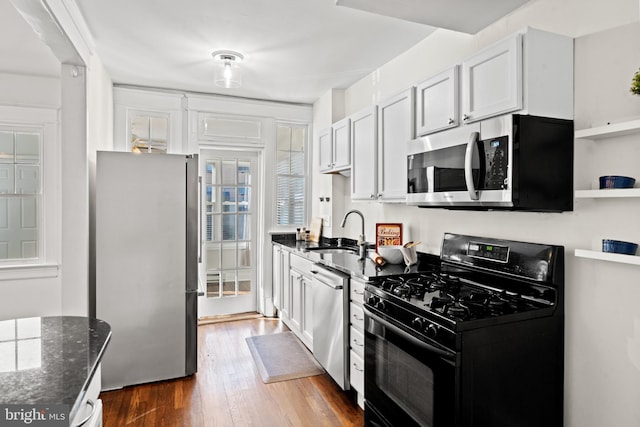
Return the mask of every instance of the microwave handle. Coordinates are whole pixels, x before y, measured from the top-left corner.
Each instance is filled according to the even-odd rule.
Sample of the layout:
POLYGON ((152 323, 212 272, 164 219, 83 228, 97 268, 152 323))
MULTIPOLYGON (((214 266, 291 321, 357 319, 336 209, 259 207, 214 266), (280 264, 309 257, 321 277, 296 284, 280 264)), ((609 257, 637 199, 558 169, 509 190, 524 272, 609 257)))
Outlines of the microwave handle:
POLYGON ((467 144, 465 156, 465 180, 467 189, 471 200, 478 200, 479 196, 474 184, 472 163, 473 159, 473 153, 479 139, 479 132, 473 132, 470 134, 470 138, 467 144))

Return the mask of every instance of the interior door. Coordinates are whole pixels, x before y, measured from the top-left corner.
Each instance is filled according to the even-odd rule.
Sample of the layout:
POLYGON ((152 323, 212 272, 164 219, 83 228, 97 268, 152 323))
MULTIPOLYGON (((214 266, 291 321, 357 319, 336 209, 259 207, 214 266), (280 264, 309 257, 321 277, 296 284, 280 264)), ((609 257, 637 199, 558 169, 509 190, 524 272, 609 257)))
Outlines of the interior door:
POLYGON ((257 294, 256 290, 257 276, 256 260, 257 240, 257 193, 259 188, 258 157, 257 152, 238 152, 203 150, 201 154, 201 169, 203 178, 202 193, 202 206, 203 272, 201 280, 205 285, 204 293, 199 299, 199 316, 204 317, 257 311, 257 294))

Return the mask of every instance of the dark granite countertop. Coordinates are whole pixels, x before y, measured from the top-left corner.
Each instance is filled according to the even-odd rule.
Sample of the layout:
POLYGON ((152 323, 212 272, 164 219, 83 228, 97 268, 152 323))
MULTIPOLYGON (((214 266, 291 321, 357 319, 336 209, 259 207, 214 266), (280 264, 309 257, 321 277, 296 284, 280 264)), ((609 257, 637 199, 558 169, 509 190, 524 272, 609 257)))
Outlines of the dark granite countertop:
MULTIPOLYGON (((439 264, 439 257, 423 253, 418 253, 418 264, 408 267, 404 264, 386 264, 382 267, 378 266, 370 259, 360 260, 357 253, 320 253, 308 250, 308 248, 336 245, 337 238, 321 238, 320 242, 295 241, 295 234, 273 234, 272 243, 278 244, 290 251, 306 258, 313 262, 322 264, 331 267, 365 281, 371 280, 377 277, 388 277, 411 273, 431 271, 434 265, 439 264)), ((343 246, 355 245, 356 241, 344 238, 343 246)))
POLYGON ((0 321, 0 348, 4 347, 0 353, 0 404, 23 405, 66 405, 68 412, 68 421, 73 419, 81 404, 106 347, 111 337, 111 327, 104 321, 93 318, 66 316, 38 317, 0 321))

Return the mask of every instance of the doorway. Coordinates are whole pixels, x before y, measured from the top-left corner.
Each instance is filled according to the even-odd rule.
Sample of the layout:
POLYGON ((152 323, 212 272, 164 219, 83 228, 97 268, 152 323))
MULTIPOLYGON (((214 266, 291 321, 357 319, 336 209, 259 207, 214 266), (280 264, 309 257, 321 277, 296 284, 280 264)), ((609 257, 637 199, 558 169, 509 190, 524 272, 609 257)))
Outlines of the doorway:
POLYGON ((259 153, 252 151, 229 151, 203 150, 200 154, 202 181, 202 210, 201 214, 202 240, 203 245, 201 279, 204 284, 204 293, 199 299, 199 318, 250 312, 255 312, 257 308, 257 254, 258 244, 257 235, 259 174, 258 165, 259 153))

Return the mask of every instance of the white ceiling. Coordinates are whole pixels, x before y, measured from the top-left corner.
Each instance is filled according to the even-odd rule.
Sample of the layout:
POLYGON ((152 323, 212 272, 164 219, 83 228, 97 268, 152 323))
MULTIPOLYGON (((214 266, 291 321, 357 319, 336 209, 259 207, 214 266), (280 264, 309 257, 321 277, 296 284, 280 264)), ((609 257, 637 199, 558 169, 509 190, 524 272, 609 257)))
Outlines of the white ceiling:
MULTIPOLYGON (((336 0, 111 0, 107 1, 75 0, 94 38, 97 52, 115 83, 125 85, 133 85, 302 103, 312 103, 331 88, 346 88, 411 47, 432 33, 436 28, 425 24, 429 15, 415 9, 417 0, 369 0, 377 5, 376 13, 364 11, 358 1, 344 1, 349 7, 336 6, 336 0), (214 61, 210 53, 216 50, 231 50, 241 52, 246 57, 242 63, 243 87, 236 89, 217 88, 213 82, 214 61), (422 23, 410 22, 405 7, 403 19, 386 16, 394 12, 378 9, 395 3, 399 5, 413 3, 409 11, 414 10, 422 23)), ((0 39, 0 58, 12 58, 0 61, 0 72, 17 72, 39 75, 59 75, 59 62, 14 9, 9 0, 0 0, 0 23, 6 36, 0 39)), ((487 25, 528 0, 455 0, 457 7, 441 12, 451 0, 418 0, 427 8, 440 11, 433 14, 439 26, 446 27, 446 13, 453 14, 449 21, 459 29, 475 33, 475 27, 487 25), (478 13, 459 16, 464 2, 471 4, 485 3, 493 12, 482 16, 482 23, 478 24, 478 13)))
POLYGON ((30 26, 17 11, 9 0, 0 0, 0 26, 2 33, 0 40, 0 73, 6 73, 58 78, 60 74, 60 63, 49 48, 43 43, 30 26))

